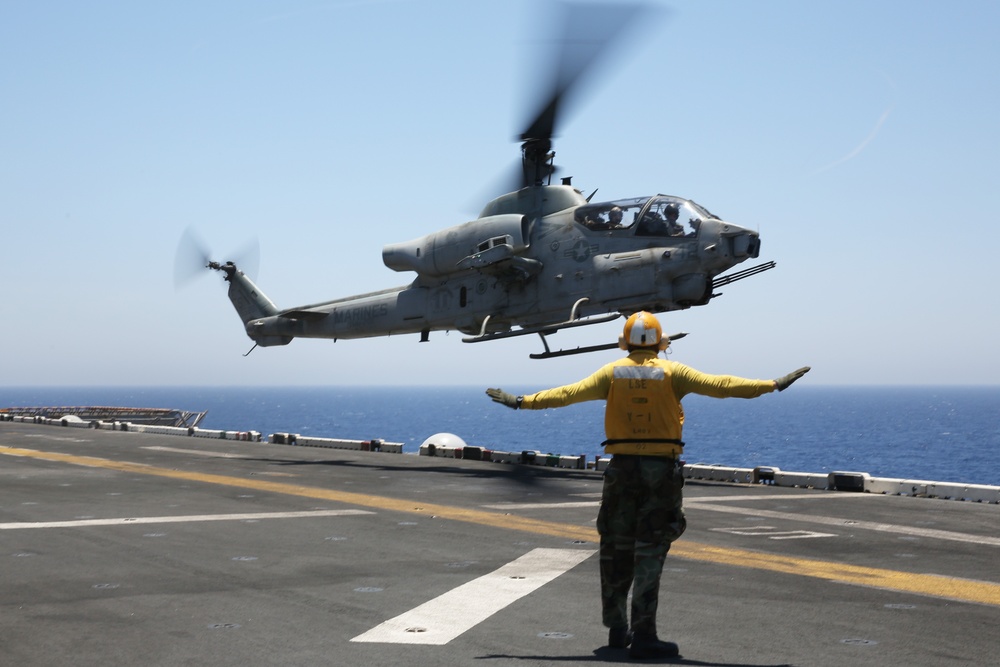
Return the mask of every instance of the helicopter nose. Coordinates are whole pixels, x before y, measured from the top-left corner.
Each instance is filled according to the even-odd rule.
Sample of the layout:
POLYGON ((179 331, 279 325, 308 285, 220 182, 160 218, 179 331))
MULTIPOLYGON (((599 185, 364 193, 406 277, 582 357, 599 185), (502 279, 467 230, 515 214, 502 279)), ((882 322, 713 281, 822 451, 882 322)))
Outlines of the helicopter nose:
POLYGON ((749 229, 726 223, 722 236, 728 238, 730 242, 733 257, 741 259, 750 258, 758 258, 760 250, 760 238, 758 233, 749 229))
POLYGON ((760 250, 760 239, 758 234, 750 231, 746 231, 733 239, 734 255, 738 257, 745 257, 758 258, 760 250))

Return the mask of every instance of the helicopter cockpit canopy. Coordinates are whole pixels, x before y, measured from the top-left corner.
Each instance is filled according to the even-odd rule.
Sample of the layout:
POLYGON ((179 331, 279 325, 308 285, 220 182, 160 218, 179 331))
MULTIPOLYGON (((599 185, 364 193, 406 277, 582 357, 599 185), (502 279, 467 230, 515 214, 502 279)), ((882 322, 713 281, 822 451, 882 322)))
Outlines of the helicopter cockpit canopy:
POLYGON ((617 200, 581 206, 575 212, 574 218, 576 222, 596 231, 628 230, 636 236, 696 237, 703 220, 717 218, 693 201, 677 197, 662 195, 617 200))

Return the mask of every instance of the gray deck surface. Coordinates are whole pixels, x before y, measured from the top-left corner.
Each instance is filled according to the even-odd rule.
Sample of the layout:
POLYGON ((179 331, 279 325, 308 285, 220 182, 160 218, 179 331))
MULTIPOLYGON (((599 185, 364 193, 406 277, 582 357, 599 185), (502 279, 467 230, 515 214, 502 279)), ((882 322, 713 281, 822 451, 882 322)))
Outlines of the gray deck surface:
MULTIPOLYGON (((600 620, 594 520, 601 486, 600 473, 379 453, 366 453, 0 422, 0 663, 7 665, 474 665, 483 667, 628 663, 627 652, 608 649, 600 620)), ((1000 506, 954 501, 690 481, 685 491, 689 530, 668 557, 661 588, 660 636, 679 643, 683 657, 673 663, 704 666, 993 665, 1000 654, 1000 506)))

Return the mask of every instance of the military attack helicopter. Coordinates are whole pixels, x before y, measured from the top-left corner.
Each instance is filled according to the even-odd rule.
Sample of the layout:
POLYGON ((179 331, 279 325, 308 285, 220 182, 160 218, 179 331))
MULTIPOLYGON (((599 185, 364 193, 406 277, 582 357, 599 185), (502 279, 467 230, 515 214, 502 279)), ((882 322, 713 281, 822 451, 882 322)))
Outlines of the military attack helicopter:
POLYGON ((296 338, 351 339, 417 333, 421 342, 427 341, 431 331, 456 330, 466 335, 462 342, 475 343, 533 334, 540 335, 545 350, 530 357, 544 358, 609 349, 617 343, 551 351, 545 337, 562 329, 606 322, 637 311, 664 312, 708 304, 721 286, 773 268, 773 261, 727 275, 721 274, 747 259, 760 256, 759 233, 723 220, 690 199, 662 194, 595 202, 571 185, 569 177, 552 184, 556 169, 552 144, 561 104, 581 76, 643 10, 642 6, 584 4, 565 5, 563 50, 559 57, 550 94, 521 135, 521 167, 514 190, 488 201, 476 219, 410 241, 385 245, 382 254, 384 264, 393 271, 417 274, 408 285, 285 309, 278 308, 234 262, 207 261, 201 265, 220 272, 229 284, 228 295, 255 346, 286 345, 296 338), (577 39, 582 26, 598 22, 602 28, 601 39, 577 39))

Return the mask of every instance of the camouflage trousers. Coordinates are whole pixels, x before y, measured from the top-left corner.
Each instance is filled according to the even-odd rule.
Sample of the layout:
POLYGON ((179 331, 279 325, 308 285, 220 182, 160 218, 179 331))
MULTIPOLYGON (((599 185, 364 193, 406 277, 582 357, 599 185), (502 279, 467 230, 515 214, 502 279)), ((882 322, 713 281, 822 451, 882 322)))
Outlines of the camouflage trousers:
POLYGON ((604 474, 602 499, 597 521, 597 528, 600 535, 600 570, 603 624, 608 627, 628 627, 627 604, 628 592, 632 588, 631 627, 634 633, 655 635, 660 577, 666 555, 672 542, 679 538, 687 526, 682 507, 683 478, 679 463, 671 458, 650 456, 614 455, 604 474))

